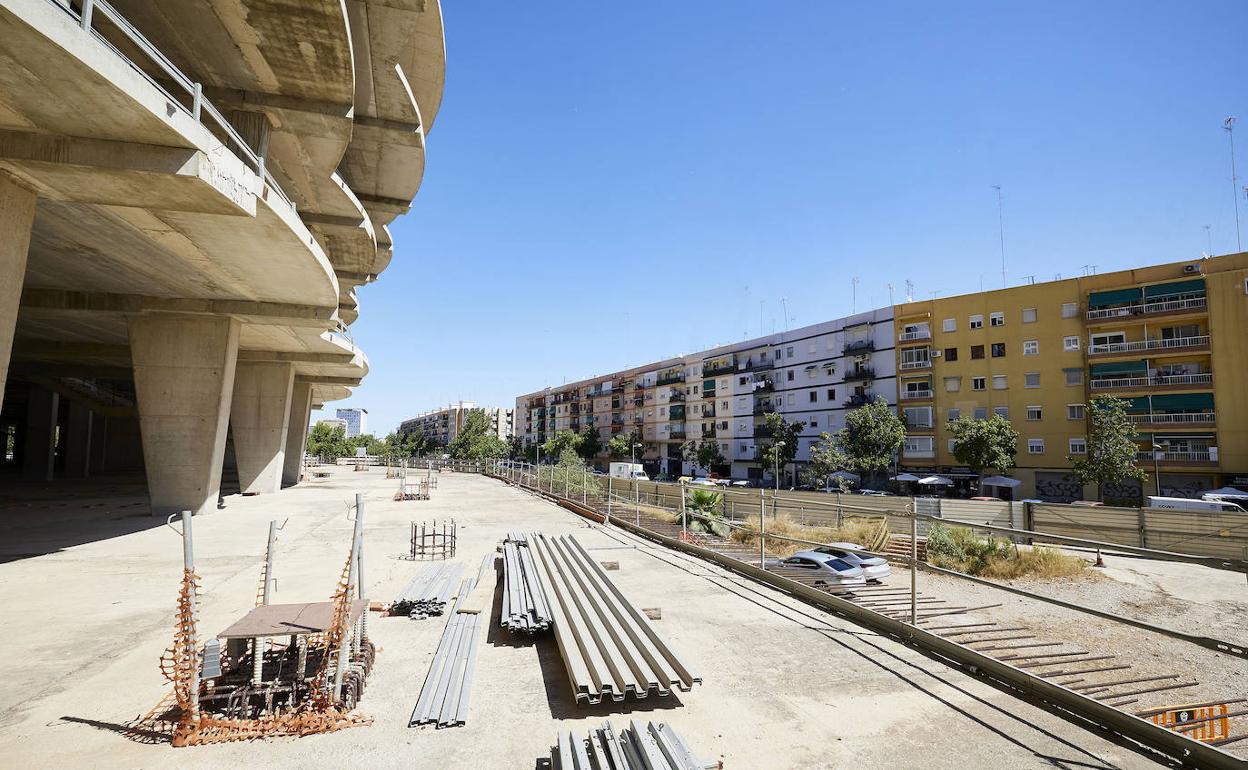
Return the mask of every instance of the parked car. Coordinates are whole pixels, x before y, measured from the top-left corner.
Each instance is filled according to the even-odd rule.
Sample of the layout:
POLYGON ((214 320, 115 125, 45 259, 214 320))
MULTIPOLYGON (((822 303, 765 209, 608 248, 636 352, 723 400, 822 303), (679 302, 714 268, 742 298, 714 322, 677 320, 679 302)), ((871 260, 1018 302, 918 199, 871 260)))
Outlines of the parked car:
POLYGON ((731 482, 731 486, 736 487, 747 487, 751 486, 750 481, 746 480, 734 480, 731 482))
POLYGON ((868 496, 893 496, 889 492, 871 489, 863 489, 854 490, 853 494, 868 496))
POLYGON ((715 486, 715 482, 712 481, 704 477, 699 477, 687 482, 691 485, 704 486, 715 486))
POLYGON ((832 556, 862 569, 866 580, 870 582, 879 582, 891 576, 891 567, 885 558, 854 552, 861 550, 861 546, 846 542, 835 542, 814 549, 814 551, 832 556))
POLYGON ((844 560, 831 555, 814 551, 800 551, 782 561, 782 565, 808 571, 818 580, 834 587, 849 587, 865 585, 866 579, 863 569, 855 566, 844 560))
POLYGON ((1003 501, 1002 499, 997 497, 991 496, 975 496, 968 499, 975 501, 984 501, 999 502, 1003 501))

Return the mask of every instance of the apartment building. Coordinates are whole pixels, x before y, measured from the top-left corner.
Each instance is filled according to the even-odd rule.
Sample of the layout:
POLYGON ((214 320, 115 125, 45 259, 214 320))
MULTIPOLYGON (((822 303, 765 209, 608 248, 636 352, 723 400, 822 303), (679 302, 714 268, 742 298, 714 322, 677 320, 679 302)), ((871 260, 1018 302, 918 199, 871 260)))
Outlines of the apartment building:
POLYGON ((458 434, 471 411, 478 409, 484 410, 490 420, 491 429, 501 440, 510 441, 514 431, 514 414, 511 408, 478 407, 474 401, 460 401, 446 407, 426 412, 402 422, 397 431, 402 437, 413 433, 421 435, 441 446, 447 446, 458 434))
POLYGON ((941 473, 965 491, 977 483, 972 473, 955 461, 947 423, 963 415, 980 418, 996 413, 1008 418, 1020 433, 1016 468, 1008 475, 1017 486, 985 490, 992 495, 1072 501, 1095 493, 1069 479, 1071 460, 1087 453, 1087 402, 1103 393, 1127 399, 1132 420, 1138 426, 1139 462, 1150 478, 1105 490, 1106 497, 1137 499, 1159 488, 1164 495, 1193 496, 1224 484, 1248 484, 1248 358, 1248 255, 1242 253, 897 305, 898 399, 909 429, 900 463, 909 471, 941 473))
POLYGON ((338 408, 336 411, 336 417, 340 420, 344 421, 346 426, 346 435, 349 437, 359 436, 367 433, 367 419, 368 413, 366 409, 358 408, 338 408))

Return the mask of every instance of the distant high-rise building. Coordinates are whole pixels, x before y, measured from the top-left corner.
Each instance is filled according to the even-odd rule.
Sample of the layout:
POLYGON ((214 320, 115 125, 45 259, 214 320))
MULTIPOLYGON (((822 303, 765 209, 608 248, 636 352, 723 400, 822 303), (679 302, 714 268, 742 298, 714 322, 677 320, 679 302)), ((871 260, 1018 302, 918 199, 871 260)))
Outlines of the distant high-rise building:
POLYGON ((344 421, 346 425, 346 436, 351 437, 358 436, 367 433, 367 410, 360 408, 340 408, 336 410, 337 418, 344 421))

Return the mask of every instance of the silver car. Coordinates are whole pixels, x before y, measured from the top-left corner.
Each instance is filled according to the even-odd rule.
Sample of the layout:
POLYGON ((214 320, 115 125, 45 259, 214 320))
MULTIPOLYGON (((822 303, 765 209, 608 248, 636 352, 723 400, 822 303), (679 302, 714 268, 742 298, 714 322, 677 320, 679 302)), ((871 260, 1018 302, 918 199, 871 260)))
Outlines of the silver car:
POLYGON ((830 586, 863 586, 866 582, 866 578, 862 569, 846 561, 830 555, 816 551, 800 551, 781 561, 784 566, 808 571, 818 580, 830 586))
POLYGON ((891 576, 891 567, 887 560, 881 557, 855 552, 863 550, 857 544, 845 542, 836 542, 814 549, 816 552, 835 557, 862 569, 866 580, 872 582, 879 582, 891 576))

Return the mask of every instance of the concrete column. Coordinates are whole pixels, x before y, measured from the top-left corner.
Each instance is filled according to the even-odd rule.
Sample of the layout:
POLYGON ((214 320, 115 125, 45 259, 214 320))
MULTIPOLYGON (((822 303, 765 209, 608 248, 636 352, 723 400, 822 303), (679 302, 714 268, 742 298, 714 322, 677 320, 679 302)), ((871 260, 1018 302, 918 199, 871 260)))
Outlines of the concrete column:
POLYGON ((240 486, 242 494, 256 494, 280 491, 288 433, 287 429, 294 376, 294 365, 288 362, 244 362, 237 366, 230 417, 240 486))
POLYGON ((20 298, 25 275, 30 236, 36 205, 36 194, 7 174, 0 170, 0 405, 2 405, 20 298))
POLYGON ((216 508, 235 373, 240 322, 231 317, 166 314, 151 314, 128 318, 128 322, 145 466, 153 515, 164 516, 184 510, 203 514, 216 508))
POLYGON ((93 412, 81 402, 71 400, 68 404, 66 423, 62 438, 62 444, 65 457, 64 475, 73 478, 85 478, 89 476, 92 467, 91 460, 91 444, 95 421, 93 412))
POLYGON ((59 394, 36 385, 31 385, 28 398, 25 434, 25 448, 23 454, 23 477, 31 481, 53 481, 53 466, 56 443, 56 430, 59 407, 59 394))
POLYGON ((297 381, 293 384, 288 419, 282 482, 284 486, 298 483, 301 473, 311 409, 312 387, 310 382, 297 381))

